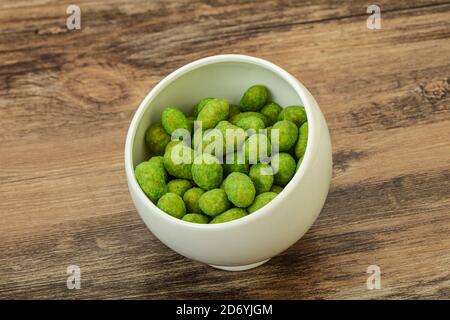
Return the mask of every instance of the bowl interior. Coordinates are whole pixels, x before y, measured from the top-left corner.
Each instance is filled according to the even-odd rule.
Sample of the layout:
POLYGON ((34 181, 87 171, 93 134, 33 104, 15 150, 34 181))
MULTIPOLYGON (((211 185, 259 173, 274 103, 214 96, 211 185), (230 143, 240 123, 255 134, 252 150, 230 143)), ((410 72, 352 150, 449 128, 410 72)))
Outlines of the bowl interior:
POLYGON ((289 83, 269 67, 258 63, 235 61, 225 61, 202 64, 189 68, 189 66, 180 72, 176 72, 167 78, 163 84, 147 101, 135 132, 132 150, 133 167, 151 157, 145 145, 144 136, 147 129, 151 124, 160 121, 162 110, 168 106, 176 106, 189 115, 194 106, 202 99, 208 97, 226 98, 231 104, 239 104, 240 99, 247 88, 255 84, 265 85, 270 90, 270 100, 275 101, 283 107, 296 104, 303 104, 300 97, 289 83))

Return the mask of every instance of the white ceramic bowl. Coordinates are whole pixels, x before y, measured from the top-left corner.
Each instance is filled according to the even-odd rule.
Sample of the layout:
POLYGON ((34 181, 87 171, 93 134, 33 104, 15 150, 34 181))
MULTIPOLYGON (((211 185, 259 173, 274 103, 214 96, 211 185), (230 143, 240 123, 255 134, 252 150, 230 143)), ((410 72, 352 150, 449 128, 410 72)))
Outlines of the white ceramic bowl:
POLYGON ((133 118, 127 134, 125 150, 125 167, 129 190, 135 207, 148 228, 163 243, 183 256, 226 270, 244 270, 259 266, 295 243, 306 233, 318 216, 324 204, 329 188, 332 170, 332 153, 329 134, 326 122, 316 101, 304 86, 285 70, 265 60, 243 55, 219 55, 198 60, 188 64, 171 73, 150 91, 141 104, 133 118), (265 207, 241 219, 221 224, 207 225, 184 222, 165 213, 149 200, 140 188, 134 176, 134 167, 149 157, 144 141, 144 133, 151 123, 160 121, 162 111, 165 106, 174 105, 189 113, 193 106, 201 99, 209 96, 225 98, 231 102, 237 104, 245 90, 253 84, 262 84, 267 86, 270 91, 272 99, 282 106, 304 104, 309 124, 309 138, 303 162, 294 177, 279 195, 265 207))

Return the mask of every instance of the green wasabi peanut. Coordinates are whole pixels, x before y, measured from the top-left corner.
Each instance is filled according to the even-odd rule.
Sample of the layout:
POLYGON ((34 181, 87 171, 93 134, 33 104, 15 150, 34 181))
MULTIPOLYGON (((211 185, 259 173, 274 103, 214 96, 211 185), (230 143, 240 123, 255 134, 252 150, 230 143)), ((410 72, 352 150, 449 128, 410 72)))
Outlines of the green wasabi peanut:
POLYGON ((271 190, 270 188, 270 192, 273 192, 279 194, 283 189, 283 187, 276 185, 272 185, 271 190))
POLYGON ((253 116, 243 118, 237 122, 237 126, 241 128, 246 131, 252 129, 253 129, 255 133, 259 132, 259 130, 265 128, 265 126, 264 121, 257 117, 253 116))
POLYGON ((181 142, 183 141, 180 140, 172 140, 166 145, 165 152, 164 154, 171 150, 172 149, 181 142))
POLYGON ((244 142, 246 138, 246 134, 244 130, 233 124, 227 121, 221 121, 216 125, 216 129, 220 131, 223 137, 224 143, 224 153, 228 150, 231 151, 238 150, 244 142))
POLYGON ((269 122, 268 118, 264 115, 258 112, 252 112, 248 111, 250 112, 244 112, 237 114, 230 118, 229 122, 230 122, 235 125, 242 119, 247 117, 251 117, 252 116, 257 117, 264 121, 265 126, 267 126, 269 122))
POLYGON ((200 112, 208 102, 214 99, 215 98, 206 98, 202 100, 194 107, 194 108, 192 112, 192 116, 196 118, 198 117, 198 115, 200 112))
POLYGON ((263 134, 254 134, 247 139, 244 144, 245 159, 250 163, 253 164, 258 162, 262 162, 269 158, 271 154, 271 143, 267 136, 263 134))
POLYGON ((296 170, 297 172, 300 167, 303 160, 303 155, 301 158, 300 157, 297 163, 296 170))
POLYGON ((271 188, 274 180, 273 171, 270 165, 266 164, 259 163, 252 165, 249 175, 254 185, 256 190, 256 194, 260 194, 266 192, 268 192, 271 188))
POLYGON ((288 106, 281 111, 278 117, 278 121, 284 120, 288 120, 294 122, 297 127, 300 127, 307 119, 305 110, 303 106, 288 106))
POLYGON ((168 174, 166 170, 165 169, 164 164, 164 160, 163 156, 153 156, 155 157, 151 157, 148 161, 150 163, 152 163, 156 165, 161 169, 164 171, 165 177, 166 182, 168 179, 168 174))
POLYGON ((174 179, 167 183, 167 188, 169 193, 173 193, 178 194, 182 198, 185 193, 185 192, 191 188, 192 188, 192 184, 191 181, 184 179, 174 179))
POLYGON ((249 214, 254 212, 268 204, 271 201, 277 196, 277 193, 273 192, 264 192, 266 193, 262 193, 257 196, 256 197, 252 205, 247 208, 249 214))
POLYGON ((145 137, 145 141, 152 154, 157 155, 163 155, 165 150, 166 145, 171 141, 171 137, 164 129, 161 123, 156 123, 151 125, 146 132, 145 137))
POLYGON ((279 153, 272 157, 271 163, 274 174, 274 183, 281 186, 284 186, 291 180, 295 173, 296 169, 296 163, 293 157, 287 153, 279 153))
MULTIPOLYGON (((298 134, 298 129, 296 125, 292 122, 287 120, 283 120, 275 123, 272 128, 270 132, 274 132, 274 130, 278 130, 278 147, 279 151, 287 151, 292 148, 295 144, 297 140, 298 134)), ((272 137, 272 143, 276 144, 276 140, 274 142, 272 137)))
POLYGON ((172 216, 180 219, 186 214, 186 210, 185 205, 181 197, 178 195, 174 193, 166 193, 158 200, 157 205, 158 208, 172 216))
POLYGON ((281 106, 274 102, 272 102, 267 104, 261 109, 260 113, 267 117, 268 121, 268 125, 271 126, 276 122, 277 122, 279 114, 282 110, 281 106))
POLYGON ((298 160, 304 156, 307 144, 308 136, 308 122, 304 122, 299 129, 299 135, 297 143, 295 147, 295 155, 298 160))
POLYGON ((239 106, 233 104, 229 104, 229 113, 228 117, 231 118, 236 115, 240 113, 241 112, 239 106))
POLYGON ((225 179, 224 186, 226 194, 229 200, 237 207, 244 208, 249 206, 253 201, 255 197, 256 193, 255 187, 251 179, 246 175, 242 173, 237 172, 233 172, 225 179))
POLYGON ((246 134, 244 130, 234 125, 229 122, 224 120, 219 122, 214 129, 204 134, 203 139, 203 148, 204 152, 209 153, 215 154, 218 156, 220 156, 227 152, 227 150, 231 151, 239 149, 244 142, 246 138, 246 134), (215 146, 216 141, 221 144, 217 145, 224 147, 217 154, 215 146), (213 151, 215 152, 208 152, 213 151))
POLYGON ((247 214, 245 210, 240 208, 232 208, 221 214, 215 217, 210 223, 210 224, 214 224, 227 222, 239 219, 243 217, 247 216, 247 214))
POLYGON ((221 213, 225 211, 230 207, 230 203, 224 190, 222 189, 213 189, 206 192, 200 197, 199 201, 199 205, 202 212, 212 217, 214 217, 221 213))
POLYGON ((199 155, 194 159, 194 163, 192 165, 192 177, 195 183, 201 188, 205 190, 210 190, 219 187, 222 181, 223 177, 223 170, 221 165, 219 161, 215 156, 205 153, 200 155, 199 155))
POLYGON ((249 165, 245 160, 244 154, 241 152, 233 152, 235 153, 230 153, 225 156, 224 161, 223 167, 224 171, 224 175, 227 176, 231 173, 234 172, 240 172, 246 174, 250 173, 249 172, 249 165))
POLYGON ((183 199, 185 203, 188 212, 197 213, 201 213, 201 210, 199 205, 199 201, 200 197, 204 194, 204 192, 201 188, 195 187, 186 191, 183 196, 183 199))
POLYGON ((175 107, 167 107, 163 110, 161 119, 162 125, 166 132, 170 135, 177 129, 184 129, 191 132, 191 125, 185 115, 180 110, 175 107))
POLYGON ((201 121, 204 130, 214 128, 219 122, 228 118, 229 112, 229 105, 226 99, 213 99, 207 102, 207 103, 199 113, 196 121, 201 121))
POLYGON ((219 158, 223 153, 225 144, 224 139, 220 131, 215 128, 207 130, 203 133, 202 139, 202 143, 201 144, 195 141, 195 150, 199 153, 206 153, 210 154, 215 155, 219 158), (200 152, 200 145, 203 148, 200 152))
POLYGON ((151 162, 147 161, 139 164, 135 169, 135 176, 138 183, 143 191, 152 202, 156 202, 167 192, 166 177, 166 173, 164 169, 159 166, 156 162, 151 162))
POLYGON ((168 173, 174 177, 184 179, 192 180, 191 168, 194 157, 194 151, 184 143, 180 141, 171 141, 166 148, 164 156, 164 166, 168 173))
POLYGON ((268 91, 266 87, 262 85, 254 85, 247 89, 240 101, 240 109, 243 111, 259 111, 265 104, 268 98, 268 91))
POLYGON ((210 220, 211 219, 207 216, 202 214, 194 213, 188 213, 182 217, 182 220, 187 222, 203 224, 208 224, 210 220))

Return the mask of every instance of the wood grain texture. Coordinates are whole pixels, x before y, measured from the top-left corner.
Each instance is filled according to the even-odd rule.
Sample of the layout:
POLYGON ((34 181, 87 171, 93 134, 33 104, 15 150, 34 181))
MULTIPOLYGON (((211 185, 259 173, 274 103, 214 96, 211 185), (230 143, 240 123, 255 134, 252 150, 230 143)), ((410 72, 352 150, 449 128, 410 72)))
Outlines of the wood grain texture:
POLYGON ((76 1, 82 12, 82 31, 68 31, 65 26, 66 7, 74 1, 0 1, 0 298, 219 298, 332 299, 427 298, 450 299, 450 1, 377 1, 382 11, 382 30, 367 30, 366 1, 247 1, 243 0, 175 1, 76 1), (228 273, 185 259, 162 245, 146 228, 139 218, 128 195, 123 165, 123 150, 126 131, 134 111, 149 89, 175 68, 198 58, 220 53, 243 53, 265 58, 283 67, 303 82, 317 99, 329 124, 333 145, 334 169, 331 189, 323 212, 308 233, 295 245, 263 266, 247 272, 228 273), (82 290, 66 290, 67 265, 80 265, 82 274, 82 290), (382 290, 368 290, 366 268, 373 264, 380 266, 382 273, 382 290))

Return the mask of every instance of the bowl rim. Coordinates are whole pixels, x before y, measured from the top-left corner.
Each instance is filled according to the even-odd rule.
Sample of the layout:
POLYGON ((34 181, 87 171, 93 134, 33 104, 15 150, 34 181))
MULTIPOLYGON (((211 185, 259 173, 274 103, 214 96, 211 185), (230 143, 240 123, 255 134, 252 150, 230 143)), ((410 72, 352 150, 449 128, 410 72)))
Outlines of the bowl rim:
POLYGON ((319 137, 319 130, 316 128, 318 119, 313 109, 313 105, 317 106, 317 103, 307 89, 293 76, 284 69, 269 61, 251 56, 238 54, 222 54, 201 58, 189 63, 177 69, 164 78, 149 91, 146 96, 140 104, 133 117, 129 127, 127 133, 124 151, 125 169, 130 193, 133 192, 138 197, 140 201, 146 204, 150 210, 148 214, 159 214, 167 223, 177 225, 183 228, 206 230, 229 229, 238 228, 252 223, 256 220, 261 219, 273 212, 273 207, 284 201, 288 193, 292 192, 302 180, 308 168, 312 165, 313 153, 317 153, 319 137), (160 209, 147 197, 138 184, 134 174, 134 169, 132 155, 132 150, 137 128, 150 102, 164 89, 179 77, 195 69, 211 64, 219 63, 230 62, 250 63, 269 70, 275 73, 290 85, 298 95, 302 102, 306 112, 308 121, 308 138, 307 145, 303 159, 301 164, 291 180, 275 198, 265 206, 250 214, 242 218, 224 223, 214 224, 201 224, 188 222, 174 217, 166 213, 160 209))

